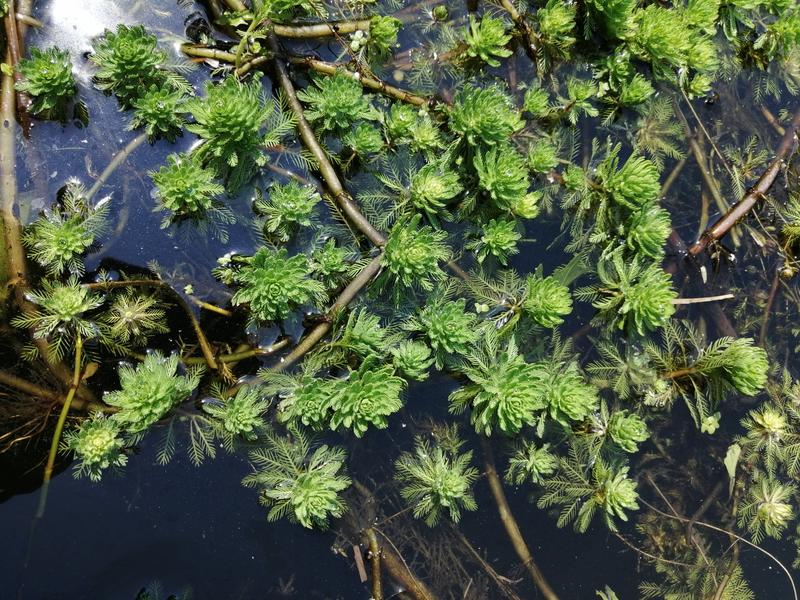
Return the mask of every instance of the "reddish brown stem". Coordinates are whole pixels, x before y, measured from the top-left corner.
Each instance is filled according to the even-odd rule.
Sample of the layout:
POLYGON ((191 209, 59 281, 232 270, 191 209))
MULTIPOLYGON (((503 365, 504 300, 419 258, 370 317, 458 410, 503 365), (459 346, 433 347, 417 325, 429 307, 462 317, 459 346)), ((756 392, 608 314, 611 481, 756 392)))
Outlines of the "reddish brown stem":
POLYGON ((721 239, 763 199, 767 194, 783 168, 786 161, 797 147, 797 133, 800 128, 800 108, 795 113, 792 121, 787 128, 773 160, 752 188, 750 188, 743 198, 733 206, 710 227, 705 231, 697 242, 689 248, 688 253, 692 256, 696 256, 705 250, 710 244, 714 244, 721 239))

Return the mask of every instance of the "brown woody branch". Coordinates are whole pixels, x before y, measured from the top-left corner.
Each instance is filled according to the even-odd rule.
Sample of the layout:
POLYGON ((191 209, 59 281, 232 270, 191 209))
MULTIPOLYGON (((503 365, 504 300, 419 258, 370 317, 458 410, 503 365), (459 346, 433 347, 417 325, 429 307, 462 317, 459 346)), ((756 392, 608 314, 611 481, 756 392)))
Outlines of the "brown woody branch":
POLYGON ((774 159, 760 177, 754 186, 750 188, 743 198, 733 206, 705 231, 697 242, 688 249, 689 256, 696 256, 705 250, 709 245, 717 242, 721 239, 756 206, 759 201, 764 199, 785 165, 786 161, 797 148, 797 133, 800 128, 800 108, 795 113, 792 121, 786 129, 774 159))

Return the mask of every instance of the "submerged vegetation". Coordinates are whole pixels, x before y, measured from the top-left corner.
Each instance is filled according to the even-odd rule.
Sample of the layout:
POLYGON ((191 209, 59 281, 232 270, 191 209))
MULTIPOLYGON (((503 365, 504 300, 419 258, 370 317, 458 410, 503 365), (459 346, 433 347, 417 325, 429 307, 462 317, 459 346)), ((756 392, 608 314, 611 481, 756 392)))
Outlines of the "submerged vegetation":
MULTIPOLYGON (((615 0, 441 3, 210 0, 190 16, 180 45, 141 24, 119 24, 97 36, 86 59, 56 47, 26 48, 14 13, 5 18, 0 165, 3 209, 0 452, 25 453, 46 439, 41 511, 56 461, 74 460, 74 474, 100 483, 110 470, 123 476, 141 443, 156 443, 162 464, 183 447, 196 465, 224 450, 248 455, 252 470, 242 484, 256 489, 270 520, 286 519, 308 529, 335 530, 338 554, 354 550, 374 600, 389 598, 383 587, 388 576, 417 598, 529 597, 531 583, 546 600, 558 600, 559 590, 528 548, 557 544, 517 521, 523 499, 581 534, 602 530, 648 565, 639 589, 643 598, 751 599, 750 571, 742 553, 771 537, 795 545, 800 527, 800 389, 798 363, 800 176, 797 163, 800 116, 800 5, 782 0, 615 0), (15 148, 38 147, 31 119, 74 127, 70 114, 86 98, 121 110, 132 137, 101 173, 57 173, 62 189, 34 212, 19 187, 15 148), (504 532, 530 581, 498 575, 496 559, 484 560, 457 527, 479 508, 497 504, 504 532), (172 257, 139 242, 136 265, 113 261, 113 245, 140 234, 167 241, 172 257), (152 148, 148 167, 135 173, 145 193, 134 201, 117 177, 140 146, 152 148), (91 72, 91 86, 75 78, 73 61, 91 72), (148 231, 151 210, 159 213, 160 226, 148 231)), ((774 589, 795 588, 786 555, 763 554, 789 577, 774 589)), ((599 598, 617 598, 604 581, 599 598)))

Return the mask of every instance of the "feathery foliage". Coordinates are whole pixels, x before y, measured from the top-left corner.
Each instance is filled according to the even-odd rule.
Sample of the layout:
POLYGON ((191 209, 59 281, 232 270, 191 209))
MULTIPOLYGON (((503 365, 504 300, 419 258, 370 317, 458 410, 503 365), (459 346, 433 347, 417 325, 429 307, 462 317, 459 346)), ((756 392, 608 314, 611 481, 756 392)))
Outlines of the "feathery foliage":
POLYGON ((82 255, 95 244, 97 238, 106 231, 109 207, 108 199, 102 200, 93 206, 87 201, 85 187, 75 182, 69 182, 61 199, 50 211, 44 213, 27 228, 23 236, 23 241, 29 252, 29 256, 47 270, 48 274, 56 276, 66 271, 81 276, 84 271, 82 255))
POLYGON ((321 303, 326 297, 324 285, 308 276, 309 267, 307 258, 301 254, 289 257, 287 249, 273 250, 268 247, 262 247, 232 274, 231 281, 240 286, 231 300, 234 305, 248 304, 252 321, 272 321, 286 318, 290 312, 300 305, 321 303))
POLYGON ((348 488, 351 482, 345 473, 344 463, 345 453, 342 448, 320 445, 296 428, 290 426, 286 437, 268 431, 263 447, 252 451, 249 455, 255 471, 243 479, 244 486, 259 488, 261 502, 269 507, 268 520, 274 521, 280 518, 286 518, 307 528, 327 529, 330 519, 342 516, 346 510, 345 502, 340 496, 341 492, 348 488))
POLYGON ((75 477, 88 476, 92 481, 99 482, 107 469, 117 467, 124 467, 127 463, 127 457, 124 452, 126 445, 119 423, 98 413, 83 421, 78 428, 66 432, 61 443, 61 450, 67 452, 74 452, 77 460, 74 470, 75 477))
POLYGON ((444 514, 457 524, 463 510, 472 511, 477 510, 471 487, 478 475, 477 469, 470 466, 473 452, 451 453, 439 446, 432 446, 423 439, 417 438, 413 454, 405 451, 397 460, 395 465, 402 496, 413 509, 415 517, 423 519, 429 527, 436 525, 444 514))

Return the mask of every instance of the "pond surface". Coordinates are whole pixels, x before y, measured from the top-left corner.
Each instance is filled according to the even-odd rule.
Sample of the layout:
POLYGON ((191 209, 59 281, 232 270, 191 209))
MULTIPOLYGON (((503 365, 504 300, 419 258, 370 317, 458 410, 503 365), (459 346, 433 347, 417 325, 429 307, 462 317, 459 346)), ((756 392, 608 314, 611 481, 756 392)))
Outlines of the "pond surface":
MULTIPOLYGON (((161 599, 171 595, 196 599, 305 598, 366 600, 373 596, 368 582, 362 582, 351 539, 338 528, 311 531, 282 519, 270 523, 256 492, 239 484, 252 470, 245 445, 232 455, 216 440, 217 456, 197 468, 186 455, 187 438, 179 436, 176 456, 166 465, 159 464, 160 433, 156 430, 133 445, 124 471, 104 476, 100 484, 73 478, 70 456, 58 456, 44 515, 37 519, 43 468, 58 411, 52 407, 37 439, 22 441, 0 457, 0 528, 5 540, 0 555, 0 599, 134 599, 144 587, 158 585, 161 599)), ((353 520, 384 532, 407 554, 416 547, 411 567, 426 573, 447 573, 454 581, 443 598, 539 598, 505 533, 485 479, 479 441, 466 416, 456 417, 480 472, 474 489, 479 511, 464 513, 457 529, 445 521, 433 530, 413 519, 389 481, 396 456, 413 448, 415 432, 428 432, 430 419, 449 420, 448 395, 460 386, 459 378, 434 371, 426 381, 410 383, 403 393, 405 405, 382 431, 372 429, 362 438, 327 432, 324 442, 344 446, 349 455, 348 471, 386 500, 380 511, 355 492, 348 498, 353 520), (486 583, 490 571, 498 574, 501 584, 486 583)), ((175 60, 180 59, 186 20, 204 8, 189 1, 48 0, 35 3, 34 16, 44 24, 28 33, 28 46, 57 46, 69 51, 88 123, 34 121, 28 140, 17 136, 17 215, 29 225, 71 178, 90 185, 117 153, 141 133, 126 130, 131 114, 93 86, 93 69, 86 58, 97 36, 121 23, 146 25, 175 60)), ((251 186, 224 199, 236 219, 220 236, 189 222, 162 228, 163 213, 154 211, 154 186, 149 174, 164 164, 168 154, 191 151, 199 141, 187 131, 172 144, 163 140, 139 146, 99 189, 99 196, 110 196, 111 228, 85 258, 87 283, 106 271, 111 277, 157 275, 180 295, 230 308, 231 290, 211 274, 223 254, 252 255, 262 242, 250 219, 255 192, 251 186)), ((592 599, 608 585, 621 600, 640 598, 639 583, 656 578, 652 564, 623 542, 636 536, 636 519, 620 524, 621 539, 596 519, 584 535, 556 525, 557 510, 536 508, 537 493, 529 487, 506 485, 507 498, 538 566, 562 600, 592 599)), ((719 480, 728 485, 722 458, 743 414, 753 405, 748 399, 732 408, 709 452, 681 402, 674 410, 674 421, 658 425, 660 438, 675 446, 646 442, 637 458, 643 465, 669 454, 676 482, 668 497, 684 497, 686 515, 700 506, 719 480), (682 477, 696 467, 697 478, 682 477)), ((708 285, 676 276, 684 296, 701 296, 733 291, 737 298, 722 306, 742 335, 757 337, 775 266, 774 257, 753 247, 762 224, 740 233, 749 245, 735 249, 740 261, 707 262, 708 285)), ((661 182, 680 161, 686 161, 662 203, 671 213, 674 230, 690 243, 717 212, 702 190, 702 218, 696 208, 703 181, 680 133, 685 158, 667 158, 661 182)), ((526 274, 543 265, 545 274, 570 260, 557 209, 521 222, 519 253, 510 257, 508 266, 526 274)), ((776 148, 779 137, 765 121, 745 123, 735 93, 751 102, 752 90, 726 90, 718 102, 692 102, 725 150, 760 132, 759 149, 776 148)), ((288 336, 298 340, 304 329, 302 309, 279 325, 250 323, 240 312, 230 319, 196 310, 209 339, 225 341, 225 353, 250 343, 266 347, 288 336)), ((797 375, 797 279, 782 285, 769 331, 774 336, 775 376, 784 367, 797 375)), ((756 599, 792 598, 789 582, 776 563, 747 545, 736 552, 756 599)), ((321 187, 324 180, 291 162, 302 150, 296 135, 269 151, 274 170, 262 169, 252 183, 263 190, 273 181, 287 182, 286 168, 321 187)), ((582 364, 598 358, 594 343, 600 337, 591 303, 578 304, 560 334, 573 338, 582 364)), ((577 152, 563 155, 588 164, 592 136, 631 140, 630 122, 622 120, 605 127, 596 119, 585 118, 571 134, 577 152)), ((177 348, 194 339, 192 325, 174 303, 170 307, 169 332, 155 339, 154 347, 177 348)), ((486 69, 486 77, 532 79, 535 74, 523 50, 515 45, 512 70, 486 69)), ((712 331, 721 331, 719 308, 687 307, 679 314, 712 331)), ((123 358, 105 356, 94 386, 99 397, 118 386, 113 369, 123 358)), ((382 12, 400 11, 408 24, 430 21, 432 2, 413 7, 381 4, 382 12)), ((28 368, 17 364, 21 345, 0 336, 0 362, 24 376, 28 368)), ((768 539, 760 545, 790 566, 797 550, 788 533, 782 541, 768 539)), ((331 61, 342 55, 333 42, 324 40, 291 46, 331 61)), ((261 366, 275 365, 274 357, 239 362, 234 380, 247 383, 261 366)), ((186 76, 198 95, 216 63, 199 63, 186 76)), ((333 209, 320 203, 319 230, 342 236, 333 209)), ((783 118, 798 100, 764 98, 764 108, 783 118)), ((434 85, 443 99, 451 99, 461 81, 442 76, 434 85)), ((385 577, 384 598, 412 598, 399 583, 385 577)), ((368 188, 366 169, 348 174, 346 184, 360 192, 368 188)), ((420 42, 419 30, 400 33, 398 54, 420 42)), ((664 261, 670 272, 681 272, 684 257, 671 248, 664 261)), ((464 5, 452 2, 451 19, 461 28, 468 23, 464 5)), ((377 73, 403 86, 402 64, 377 73)), ((267 95, 279 86, 269 70, 261 81, 267 95)), ((383 315, 392 310, 389 300, 369 298, 383 315)), ((199 410, 188 400, 181 426, 199 410)), ((463 225, 448 225, 454 238, 467 236, 463 225)), ((650 501, 656 496, 642 478, 637 482, 650 501)), ((539 330, 530 346, 550 338, 550 332, 539 330)), ((475 267, 474 256, 463 250, 464 267, 475 267)), ((743 177, 751 186, 763 164, 743 177)), ((301 250, 308 239, 295 239, 288 247, 301 250)), ((780 194, 795 184, 787 172, 780 194)), ((506 453, 508 444, 501 438, 494 451, 506 453)), ((720 526, 734 526, 723 509, 720 526)), ((0 403, 11 393, 4 387, 0 403)))

